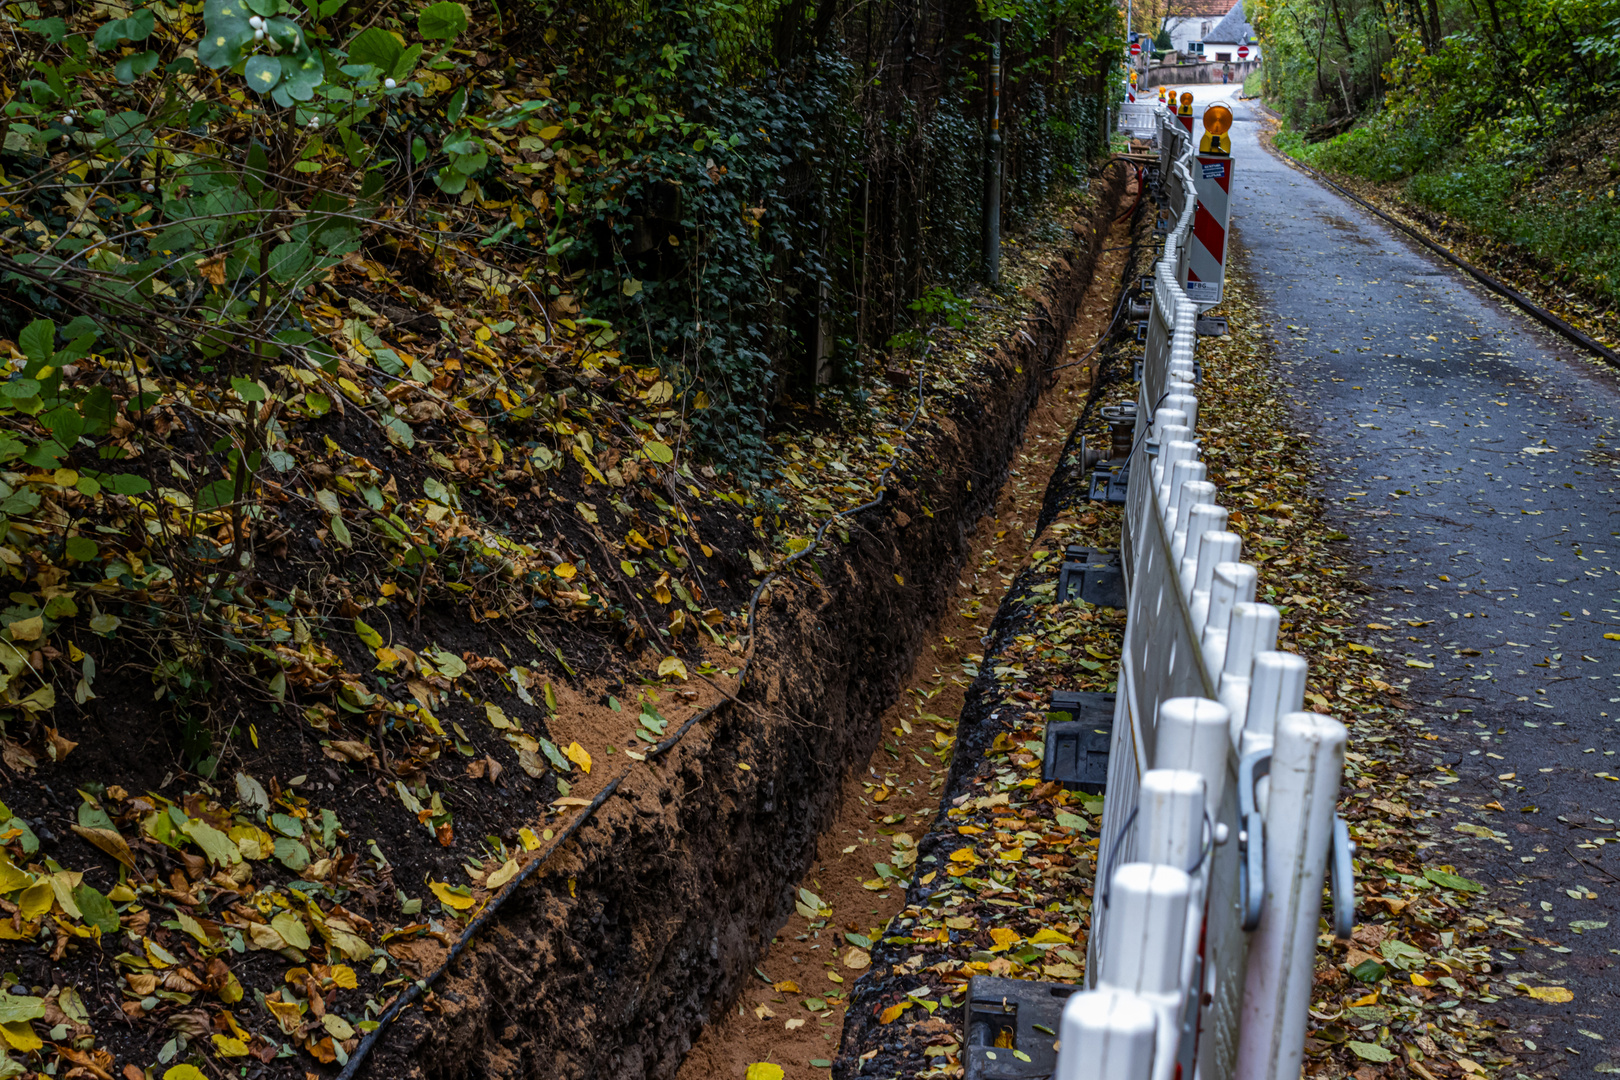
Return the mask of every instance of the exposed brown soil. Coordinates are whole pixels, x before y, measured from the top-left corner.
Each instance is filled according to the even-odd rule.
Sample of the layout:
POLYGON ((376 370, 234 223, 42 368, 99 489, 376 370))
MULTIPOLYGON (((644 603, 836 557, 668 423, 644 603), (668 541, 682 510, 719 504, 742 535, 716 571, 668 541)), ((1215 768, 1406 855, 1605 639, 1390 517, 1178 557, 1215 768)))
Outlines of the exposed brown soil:
MULTIPOLYGON (((868 951, 850 943, 846 933, 874 940, 906 901, 904 888, 875 889, 874 861, 892 865, 892 854, 923 838, 941 807, 941 793, 951 763, 950 740, 971 679, 963 674, 962 661, 982 652, 991 620, 1005 587, 1026 564, 1047 488, 1092 385, 1095 360, 1056 371, 1029 418, 1022 447, 989 515, 971 529, 972 546, 942 618, 935 624, 904 685, 901 698, 882 715, 882 742, 864 767, 845 776, 836 819, 820 838, 814 866, 796 886, 811 891, 833 914, 812 920, 796 909, 760 957, 756 976, 716 1023, 704 1031, 679 1071, 678 1080, 744 1077, 751 1062, 780 1064, 787 1080, 825 1078, 843 1030, 848 991, 869 964, 868 951)), ((1128 217, 1108 230, 1087 291, 1056 364, 1078 362, 1106 330, 1120 288, 1130 230, 1128 217)), ((1136 197, 1134 177, 1124 195, 1125 207, 1136 197)))
MULTIPOLYGON (((425 1009, 413 1006, 366 1065, 364 1076, 673 1076, 716 1002, 733 1002, 746 985, 759 983, 760 954, 793 910, 793 884, 815 865, 831 888, 833 859, 848 843, 836 829, 866 827, 867 818, 835 819, 842 777, 872 756, 881 732, 898 725, 889 710, 926 644, 936 644, 942 669, 962 635, 933 630, 973 546, 966 526, 997 507, 995 491, 1008 470, 1024 471, 1015 450, 1049 363, 1064 343, 1121 190, 1123 169, 1111 169, 1094 219, 1075 222, 1079 249, 1043 251, 1044 275, 1020 330, 1002 344, 990 374, 932 409, 884 504, 853 519, 849 544, 805 561, 806 575, 777 584, 760 613, 759 661, 736 706, 719 711, 655 764, 630 771, 619 793, 512 900, 429 998, 425 1009)), ((921 769, 896 743, 893 806, 912 812, 933 805, 921 769)), ((1038 504, 1025 513, 1000 516, 1020 532, 1034 525, 1038 504)))

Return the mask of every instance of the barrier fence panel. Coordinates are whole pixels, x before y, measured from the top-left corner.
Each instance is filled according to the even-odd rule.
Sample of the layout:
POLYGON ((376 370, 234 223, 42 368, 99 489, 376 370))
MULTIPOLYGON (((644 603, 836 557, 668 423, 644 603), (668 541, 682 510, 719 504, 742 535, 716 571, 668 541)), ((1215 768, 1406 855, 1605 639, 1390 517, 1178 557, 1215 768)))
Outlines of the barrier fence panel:
MULTIPOLYGON (((1195 159, 1191 134, 1167 109, 1154 108, 1167 234, 1155 272, 1139 389, 1121 552, 1128 594, 1087 966, 1088 991, 1069 998, 1057 1073, 1060 1080, 1191 1080, 1292 1080, 1300 1071, 1325 868, 1349 866, 1348 834, 1335 813, 1346 735, 1342 723, 1302 711, 1306 661, 1274 650, 1280 618, 1275 607, 1254 602, 1258 572, 1240 561, 1242 547, 1199 457, 1196 305, 1180 283, 1199 203, 1190 165, 1195 159)), ((1334 932, 1348 936, 1354 895, 1347 872, 1334 872, 1334 932)))

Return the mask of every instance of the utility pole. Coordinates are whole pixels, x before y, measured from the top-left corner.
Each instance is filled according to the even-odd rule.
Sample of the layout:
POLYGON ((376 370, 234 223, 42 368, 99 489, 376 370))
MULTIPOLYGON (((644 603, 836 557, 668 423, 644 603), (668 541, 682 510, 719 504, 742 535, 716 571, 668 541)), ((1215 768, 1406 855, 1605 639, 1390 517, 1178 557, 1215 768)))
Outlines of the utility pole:
POLYGON ((993 287, 999 283, 1000 212, 1000 189, 1002 150, 999 110, 1001 85, 1001 20, 993 17, 990 21, 990 56, 987 98, 987 126, 983 215, 984 273, 987 283, 993 287))

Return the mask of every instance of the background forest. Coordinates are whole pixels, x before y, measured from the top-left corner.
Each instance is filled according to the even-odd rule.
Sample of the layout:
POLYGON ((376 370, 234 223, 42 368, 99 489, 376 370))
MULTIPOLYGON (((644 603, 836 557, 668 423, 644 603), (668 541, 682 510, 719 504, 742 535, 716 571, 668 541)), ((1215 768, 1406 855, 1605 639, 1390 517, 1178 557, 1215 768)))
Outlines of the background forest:
POLYGON ((1397 187, 1402 196, 1460 231, 1500 246, 1556 288, 1566 289, 1575 311, 1612 311, 1620 297, 1620 122, 1613 103, 1620 88, 1620 5, 1611 0, 1248 0, 1247 9, 1264 42, 1264 69, 1249 87, 1285 116, 1291 129, 1283 145, 1325 169, 1397 187))

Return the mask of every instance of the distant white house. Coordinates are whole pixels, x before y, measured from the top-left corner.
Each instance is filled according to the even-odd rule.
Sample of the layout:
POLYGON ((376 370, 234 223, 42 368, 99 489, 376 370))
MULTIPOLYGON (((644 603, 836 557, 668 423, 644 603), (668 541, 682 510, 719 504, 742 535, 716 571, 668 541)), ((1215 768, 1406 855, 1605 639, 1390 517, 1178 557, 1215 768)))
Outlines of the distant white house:
POLYGON ((1205 60, 1223 63, 1236 62, 1240 59, 1238 50, 1243 46, 1248 46, 1248 54, 1241 59, 1252 61, 1259 60, 1259 49, 1254 27, 1245 20, 1242 0, 1238 0, 1218 23, 1204 34, 1204 56, 1205 60))
POLYGON ((1250 51, 1248 60, 1258 59, 1259 51, 1253 28, 1244 18, 1242 0, 1182 0, 1173 4, 1164 24, 1170 35, 1173 49, 1183 57, 1200 56, 1207 61, 1236 62, 1238 46, 1248 44, 1250 51))

